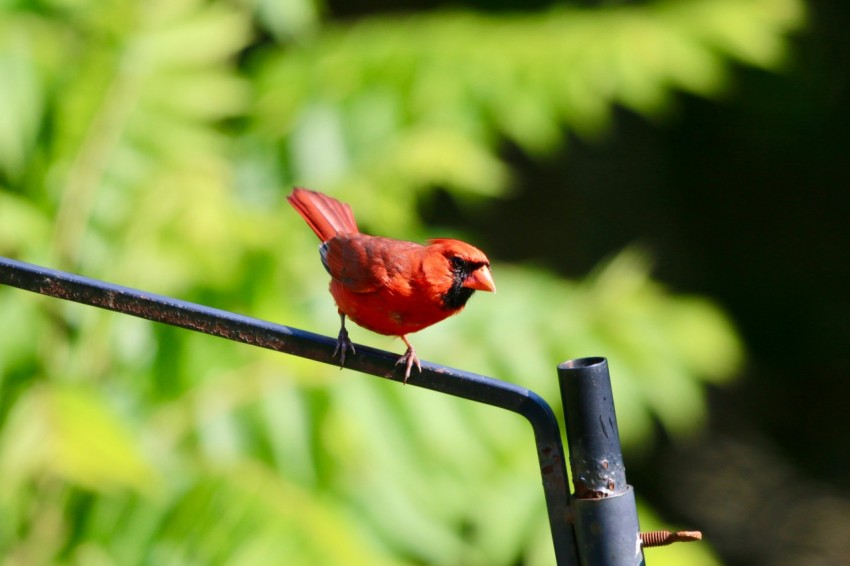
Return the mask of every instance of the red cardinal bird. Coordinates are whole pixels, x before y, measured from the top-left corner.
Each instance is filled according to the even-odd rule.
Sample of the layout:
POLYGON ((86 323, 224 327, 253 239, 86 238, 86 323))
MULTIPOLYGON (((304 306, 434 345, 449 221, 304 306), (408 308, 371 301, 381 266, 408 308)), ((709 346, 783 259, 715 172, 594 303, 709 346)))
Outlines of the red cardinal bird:
POLYGON ((405 384, 415 363, 421 373, 420 362, 406 335, 423 329, 461 311, 475 290, 495 292, 489 261, 483 252, 464 242, 452 239, 432 239, 426 245, 363 234, 359 231, 350 206, 321 193, 296 187, 287 199, 322 241, 320 248, 321 261, 331 276, 330 291, 336 302, 342 322, 334 355, 339 354, 342 368, 347 350, 356 353, 345 328, 346 315, 359 325, 380 334, 400 337, 408 348, 397 364, 405 364, 405 384))

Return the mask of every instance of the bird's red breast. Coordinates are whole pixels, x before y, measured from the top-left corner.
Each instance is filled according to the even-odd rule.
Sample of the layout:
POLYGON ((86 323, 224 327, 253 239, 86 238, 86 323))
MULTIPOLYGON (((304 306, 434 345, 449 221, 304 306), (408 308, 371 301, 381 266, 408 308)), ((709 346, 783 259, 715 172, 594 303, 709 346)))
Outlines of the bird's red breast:
POLYGON ((488 258, 477 248, 459 240, 447 239, 430 240, 426 245, 363 234, 359 232, 350 207, 323 194, 303 189, 294 189, 288 199, 323 242, 320 248, 323 263, 331 276, 330 290, 340 311, 361 326, 381 334, 400 336, 417 331, 436 323, 462 310, 474 290, 495 291, 488 258))

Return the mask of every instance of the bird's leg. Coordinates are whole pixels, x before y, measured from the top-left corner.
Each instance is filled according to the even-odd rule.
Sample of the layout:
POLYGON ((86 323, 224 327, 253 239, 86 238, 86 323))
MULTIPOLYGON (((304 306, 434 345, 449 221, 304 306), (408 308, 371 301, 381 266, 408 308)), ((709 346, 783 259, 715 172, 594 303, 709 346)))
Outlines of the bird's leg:
POLYGON ((422 368, 414 348, 404 335, 400 336, 400 337, 406 345, 407 349, 404 355, 400 357, 395 365, 404 364, 406 369, 403 382, 405 385, 410 375, 413 364, 415 364, 421 374, 422 368))
POLYGON ((346 315, 340 311, 341 327, 338 336, 336 347, 333 353, 332 357, 336 357, 339 352, 341 370, 344 365, 346 353, 350 348, 351 354, 356 354, 355 347, 349 338, 348 333, 345 327, 345 321, 346 315))

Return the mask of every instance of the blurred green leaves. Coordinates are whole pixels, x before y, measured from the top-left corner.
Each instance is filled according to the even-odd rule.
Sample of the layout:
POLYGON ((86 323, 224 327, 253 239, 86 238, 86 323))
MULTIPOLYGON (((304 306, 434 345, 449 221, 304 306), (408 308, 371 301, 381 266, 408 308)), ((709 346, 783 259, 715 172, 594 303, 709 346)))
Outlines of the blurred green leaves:
POLYGON ((6 497, 11 497, 28 478, 44 475, 58 477, 92 490, 105 491, 121 488, 132 488, 143 491, 152 489, 156 474, 143 456, 139 445, 116 415, 112 413, 99 396, 89 391, 58 387, 38 387, 30 389, 17 403, 3 431, 1 454, 4 465, 6 497))
POLYGON ((366 19, 352 25, 332 27, 295 46, 263 53, 260 64, 258 119, 263 129, 289 147, 292 176, 326 185, 335 179, 314 175, 312 151, 301 160, 299 127, 322 103, 335 109, 332 164, 342 158, 356 174, 364 168, 371 180, 376 177, 400 191, 436 183, 464 190, 492 190, 505 187, 509 178, 496 155, 499 140, 507 138, 532 155, 547 153, 562 142, 564 128, 586 135, 597 135, 608 122, 615 103, 652 116, 669 109, 674 89, 716 95, 726 83, 729 58, 764 67, 779 64, 785 55, 782 34, 799 23, 802 7, 795 1, 756 0, 725 2, 706 0, 661 3, 594 10, 556 9, 536 14, 504 16, 457 12, 366 19), (410 132, 430 140, 430 167, 399 168, 398 151, 405 151, 411 140, 398 137, 410 132), (445 144, 444 131, 448 130, 454 142, 445 144))
MULTIPOLYGON (((0 11, 0 253, 330 334, 338 323, 311 233, 282 201, 292 183, 313 186, 351 202, 361 223, 376 233, 414 239, 434 236, 416 213, 418 195, 440 185, 466 206, 521 188, 499 151, 507 139, 535 158, 560 149, 567 133, 602 136, 616 104, 654 118, 672 111, 677 90, 717 96, 727 88, 731 64, 777 67, 786 56, 786 34, 802 24, 802 4, 793 0, 697 0, 500 15, 456 10, 324 22, 319 4, 307 0, 242 2, 65 0, 3 3, 0 11)), ((521 420, 498 411, 206 337, 2 288, 0 297, 0 480, 0 550, 12 564, 381 563, 476 564, 550 564, 552 549, 530 432, 521 420)), ((605 355, 610 359, 623 439, 631 449, 650 439, 654 420, 677 438, 696 431, 705 415, 703 385, 728 380, 742 361, 741 346, 727 317, 706 298, 675 295, 651 279, 647 254, 628 248, 579 282, 526 266, 495 264, 499 295, 476 297, 462 315, 413 337, 419 351, 427 359, 521 383, 556 401, 555 364, 570 356, 605 355)), ((652 563, 713 563, 704 546, 691 545, 676 556, 659 552, 652 563)), ((396 350, 394 341, 352 328, 354 340, 396 350)))

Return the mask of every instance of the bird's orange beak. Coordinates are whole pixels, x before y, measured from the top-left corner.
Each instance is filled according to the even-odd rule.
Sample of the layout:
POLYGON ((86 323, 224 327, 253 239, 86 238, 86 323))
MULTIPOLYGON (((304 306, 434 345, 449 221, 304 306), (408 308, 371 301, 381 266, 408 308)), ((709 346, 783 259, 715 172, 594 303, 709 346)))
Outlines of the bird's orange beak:
POLYGON ((496 292, 496 287, 491 274, 489 266, 483 265, 469 275, 463 284, 463 287, 481 291, 496 292))

